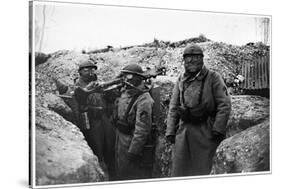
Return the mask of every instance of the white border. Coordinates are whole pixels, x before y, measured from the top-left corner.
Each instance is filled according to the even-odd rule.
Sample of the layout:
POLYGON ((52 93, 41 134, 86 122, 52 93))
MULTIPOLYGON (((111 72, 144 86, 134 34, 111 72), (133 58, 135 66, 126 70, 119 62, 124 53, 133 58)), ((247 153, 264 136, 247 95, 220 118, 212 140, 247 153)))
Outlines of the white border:
MULTIPOLYGON (((272 173, 272 122, 271 124, 272 112, 271 110, 272 106, 272 98, 270 101, 270 171, 258 172, 242 173, 224 174, 216 175, 194 176, 186 177, 166 178, 162 178, 142 180, 115 181, 107 182, 80 183, 74 184, 63 184, 40 186, 36 186, 36 153, 35 142, 36 138, 35 119, 35 62, 35 54, 34 50, 35 44, 35 21, 34 17, 36 13, 35 12, 35 5, 44 4, 56 4, 70 6, 111 6, 113 7, 118 6, 132 8, 138 8, 159 10, 162 9, 169 11, 169 10, 176 11, 199 12, 205 14, 216 14, 220 15, 225 14, 235 16, 247 16, 266 17, 270 19, 271 42, 272 44, 272 17, 271 15, 239 13, 224 12, 195 10, 182 9, 170 8, 162 8, 142 6, 124 5, 107 4, 91 3, 84 3, 74 2, 66 1, 68 2, 52 1, 44 1, 34 0, 32 5, 33 15, 32 42, 33 46, 32 51, 32 60, 34 65, 32 65, 32 109, 33 107, 32 114, 32 150, 32 181, 31 186, 34 188, 49 188, 72 187, 87 186, 106 185, 119 184, 149 182, 169 181, 188 180, 192 179, 211 178, 231 177, 238 176, 243 176, 264 175, 272 173)), ((270 75, 272 78, 272 64, 270 64, 270 75)), ((271 52, 270 63, 272 62, 272 51, 270 48, 271 52)), ((272 81, 270 84, 272 85, 272 81)))
POLYGON ((222 174, 214 175, 195 176, 185 177, 174 177, 168 178, 170 177, 164 178, 149 179, 139 180, 117 181, 103 182, 84 183, 70 184, 59 184, 53 185, 37 186, 33 186, 33 188, 53 188, 70 187, 89 186, 108 185, 122 184, 145 183, 158 182, 171 181, 175 181, 201 179, 207 179, 229 177, 241 177, 250 176, 263 175, 267 175, 271 174, 271 171, 265 171, 261 172, 239 173, 222 174))
POLYGON ((35 2, 32 2, 32 17, 33 15, 32 22, 32 46, 33 44, 32 51, 32 92, 32 123, 31 121, 32 127, 32 140, 31 138, 32 144, 31 143, 32 149, 31 163, 32 165, 31 178, 31 186, 34 187, 36 186, 36 167, 36 144, 36 122, 35 117, 36 119, 35 110, 35 87, 35 26, 35 20, 34 18, 36 13, 35 10, 35 2))
POLYGON ((202 10, 177 8, 159 7, 139 6, 121 4, 117 4, 111 3, 113 4, 108 4, 89 2, 78 2, 72 1, 74 2, 68 1, 58 0, 58 1, 38 0, 34 0, 32 1, 38 5, 56 5, 75 6, 73 7, 82 6, 80 7, 87 6, 85 7, 91 6, 95 6, 114 7, 121 7, 130 8, 147 9, 158 10, 177 11, 192 12, 199 13, 212 14, 216 14, 220 15, 225 14, 233 16, 245 16, 254 17, 252 16, 259 17, 267 17, 271 19, 271 16, 273 15, 268 14, 264 14, 244 13, 226 12, 212 11, 202 10))

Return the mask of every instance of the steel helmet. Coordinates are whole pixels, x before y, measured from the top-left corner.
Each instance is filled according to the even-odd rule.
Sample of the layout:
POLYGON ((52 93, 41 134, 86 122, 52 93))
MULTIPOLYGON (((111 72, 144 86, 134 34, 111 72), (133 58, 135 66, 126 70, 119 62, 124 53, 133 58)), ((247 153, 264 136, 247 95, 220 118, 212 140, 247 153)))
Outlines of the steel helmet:
POLYGON ((195 44, 189 44, 191 45, 187 45, 185 49, 184 48, 183 56, 188 55, 202 55, 203 57, 203 51, 201 47, 199 45, 195 44))
POLYGON ((79 70, 78 68, 79 71, 84 68, 92 68, 97 69, 97 67, 95 63, 95 62, 92 61, 92 60, 88 60, 83 62, 79 65, 79 70))
POLYGON ((133 74, 144 77, 143 75, 144 71, 142 70, 141 66, 138 65, 134 63, 132 64, 130 64, 124 67, 121 71, 121 73, 126 73, 133 74))

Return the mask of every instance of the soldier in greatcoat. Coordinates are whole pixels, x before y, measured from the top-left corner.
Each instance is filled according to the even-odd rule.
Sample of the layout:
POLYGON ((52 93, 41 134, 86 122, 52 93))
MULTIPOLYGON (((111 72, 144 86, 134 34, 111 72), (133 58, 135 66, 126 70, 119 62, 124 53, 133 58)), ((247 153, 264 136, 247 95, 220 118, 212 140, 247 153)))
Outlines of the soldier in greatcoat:
POLYGON ((210 173, 212 165, 212 159, 218 146, 225 136, 226 126, 231 110, 231 101, 225 84, 219 73, 210 70, 204 65, 203 58, 204 57, 202 49, 197 44, 190 44, 185 49, 183 55, 184 66, 185 70, 179 77, 174 87, 168 113, 166 134, 167 140, 175 144, 172 160, 172 176, 182 176, 205 175, 210 173))
POLYGON ((130 64, 122 69, 121 72, 124 78, 125 78, 126 86, 122 91, 121 97, 117 99, 116 103, 117 105, 116 123, 116 142, 115 146, 116 158, 116 166, 117 178, 121 180, 150 178, 151 176, 152 166, 148 165, 147 160, 152 161, 152 156, 149 155, 153 153, 152 149, 146 148, 151 138, 152 120, 152 110, 154 102, 149 92, 144 85, 143 71, 141 67, 136 64, 130 64))

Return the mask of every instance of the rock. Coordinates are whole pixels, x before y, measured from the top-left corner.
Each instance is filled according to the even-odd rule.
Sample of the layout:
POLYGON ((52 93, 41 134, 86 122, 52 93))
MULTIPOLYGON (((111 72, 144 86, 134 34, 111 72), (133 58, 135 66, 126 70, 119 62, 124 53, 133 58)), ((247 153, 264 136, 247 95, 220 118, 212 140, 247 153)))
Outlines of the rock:
POLYGON ((80 63, 90 56, 68 51, 58 51, 60 52, 53 53, 49 59, 44 63, 37 66, 35 75, 36 83, 36 136, 36 185, 64 184, 96 182, 106 180, 108 178, 101 168, 97 158, 89 147, 78 127, 72 124, 71 122, 75 122, 72 109, 69 106, 64 100, 56 95, 56 89, 54 79, 57 79, 70 86, 73 85, 73 79, 78 76, 77 69, 80 63))
POLYGON ((155 158, 153 170, 153 177, 157 178, 161 178, 168 177, 171 175, 172 157, 172 153, 173 145, 172 145, 168 143, 163 135, 161 135, 157 137, 155 153, 155 158))
POLYGON ((82 183, 102 181, 105 179, 104 174, 99 165, 98 160, 86 143, 83 136, 77 127, 62 118, 62 117, 51 111, 41 107, 36 107, 36 181, 36 185, 68 184, 75 183, 82 183))
POLYGON ((265 120, 264 122, 257 125, 239 133, 231 137, 224 140, 217 149, 216 154, 213 161, 213 165, 211 174, 239 173, 250 172, 265 171, 269 171, 270 166, 269 149, 270 140, 269 139, 269 120, 265 120))
POLYGON ((262 97, 256 96, 241 95, 237 96, 232 96, 231 100, 232 104, 232 109, 230 117, 227 126, 226 137, 229 137, 234 135, 248 128, 263 122, 269 118, 269 99, 262 97))
POLYGON ((51 110, 52 110, 57 113, 63 117, 67 120, 73 122, 71 123, 75 123, 73 112, 71 108, 66 104, 64 100, 57 96, 53 94, 49 93, 48 93, 44 95, 44 99, 43 99, 45 106, 51 110))

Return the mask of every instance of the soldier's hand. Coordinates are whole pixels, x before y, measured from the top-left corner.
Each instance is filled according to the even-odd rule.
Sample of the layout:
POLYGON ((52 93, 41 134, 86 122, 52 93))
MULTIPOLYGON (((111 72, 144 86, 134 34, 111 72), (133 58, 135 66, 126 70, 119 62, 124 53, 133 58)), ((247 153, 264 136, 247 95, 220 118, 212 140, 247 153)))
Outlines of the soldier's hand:
POLYGON ((212 140, 219 142, 220 142, 225 139, 225 135, 221 133, 214 130, 212 132, 212 140))
POLYGON ((63 94, 67 92, 68 88, 68 86, 67 86, 62 82, 58 79, 54 78, 52 78, 56 86, 56 87, 59 92, 59 94, 63 94))
POLYGON ((175 144, 175 135, 168 135, 166 138, 169 143, 174 144, 175 144))
POLYGON ((141 160, 140 159, 140 155, 135 154, 128 152, 128 157, 129 161, 134 162, 141 160))

